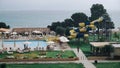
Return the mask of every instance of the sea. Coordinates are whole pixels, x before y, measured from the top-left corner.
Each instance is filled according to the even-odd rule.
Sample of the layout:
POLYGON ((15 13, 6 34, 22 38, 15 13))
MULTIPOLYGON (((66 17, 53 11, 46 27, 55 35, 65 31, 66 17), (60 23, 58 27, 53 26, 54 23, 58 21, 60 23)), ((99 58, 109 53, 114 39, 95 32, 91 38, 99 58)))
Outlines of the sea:
MULTIPOLYGON (((47 26, 52 24, 52 22, 56 22, 59 21, 61 22, 68 18, 71 18, 72 14, 79 12, 83 12, 88 16, 92 15, 90 13, 90 11, 87 11, 73 10, 66 11, 62 10, 23 10, 15 11, 11 11, 7 10, 9 11, 0 11, 0 22, 5 22, 8 26, 9 24, 11 28, 19 28, 23 27, 27 28, 31 27, 35 28, 33 27, 47 27, 47 26)), ((120 12, 118 11, 108 11, 108 13, 110 16, 115 25, 116 29, 118 27, 120 27, 119 25, 120 19, 120 12)))

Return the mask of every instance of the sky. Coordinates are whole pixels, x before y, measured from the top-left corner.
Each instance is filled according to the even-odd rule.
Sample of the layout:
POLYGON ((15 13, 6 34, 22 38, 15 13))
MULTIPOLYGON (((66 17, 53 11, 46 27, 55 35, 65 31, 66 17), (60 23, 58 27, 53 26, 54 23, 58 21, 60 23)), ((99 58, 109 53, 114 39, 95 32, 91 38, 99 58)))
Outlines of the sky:
POLYGON ((0 0, 0 11, 3 10, 3 11, 6 10, 89 10, 92 5, 97 3, 104 4, 102 5, 106 8, 104 9, 116 11, 120 11, 120 0, 0 0))

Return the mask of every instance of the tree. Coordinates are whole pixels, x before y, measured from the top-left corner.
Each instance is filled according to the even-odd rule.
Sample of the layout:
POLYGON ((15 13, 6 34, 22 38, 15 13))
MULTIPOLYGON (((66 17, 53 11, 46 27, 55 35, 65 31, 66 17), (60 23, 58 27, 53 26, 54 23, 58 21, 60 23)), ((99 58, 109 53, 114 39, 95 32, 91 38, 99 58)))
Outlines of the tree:
POLYGON ((57 26, 61 26, 61 24, 58 20, 58 22, 53 22, 51 26, 50 25, 47 27, 51 29, 49 30, 56 31, 57 26))
POLYGON ((64 35, 65 33, 65 28, 58 26, 57 27, 55 32, 60 35, 64 35))
POLYGON ((69 27, 67 27, 65 31, 65 35, 68 36, 70 36, 70 32, 68 32, 72 29, 69 27))
POLYGON ((71 17, 74 23, 75 24, 73 25, 78 27, 79 26, 78 23, 83 22, 88 22, 88 16, 84 13, 80 12, 82 13, 74 13, 71 17))
MULTIPOLYGON (((56 29, 58 29, 59 30, 60 29, 61 30, 61 28, 64 28, 64 30, 66 30, 66 27, 70 28, 69 27, 73 27, 73 22, 72 19, 65 19, 63 22, 59 22, 59 21, 57 22, 53 22, 52 25, 48 25, 47 27, 50 28, 50 30, 52 30, 59 34, 59 33, 61 34, 59 31, 56 32, 56 29), (60 27, 60 28, 59 28, 60 27), (59 28, 59 29, 58 28, 59 28)), ((65 33, 66 31, 64 32, 65 33)))
POLYGON ((91 13, 91 17, 89 18, 91 22, 92 21, 95 20, 102 16, 102 15, 106 13, 106 9, 103 8, 105 7, 101 4, 93 4, 91 8, 90 9, 91 13))
POLYGON ((117 42, 119 39, 119 33, 118 35, 116 31, 114 34, 114 38, 116 39, 117 42))
POLYGON ((90 7, 91 13, 91 17, 89 17, 89 20, 92 21, 98 19, 99 17, 103 17, 104 19, 101 23, 97 23, 95 24, 98 29, 98 40, 100 38, 99 33, 99 29, 105 29, 106 33, 105 31, 106 35, 106 39, 107 37, 107 29, 115 28, 114 27, 114 23, 112 22, 110 17, 109 16, 109 15, 106 10, 102 4, 93 4, 91 8, 90 7))
POLYGON ((73 20, 71 19, 65 19, 64 21, 66 26, 64 27, 73 27, 73 20))
POLYGON ((0 22, 0 28, 10 28, 10 26, 5 24, 4 22, 0 22))

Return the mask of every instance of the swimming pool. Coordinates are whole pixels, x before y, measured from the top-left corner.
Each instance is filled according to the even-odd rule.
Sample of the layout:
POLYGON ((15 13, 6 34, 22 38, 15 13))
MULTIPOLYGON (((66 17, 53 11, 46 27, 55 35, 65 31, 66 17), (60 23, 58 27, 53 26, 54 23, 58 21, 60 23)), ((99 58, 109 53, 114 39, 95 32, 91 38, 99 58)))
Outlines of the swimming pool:
POLYGON ((39 47, 37 48, 42 47, 40 48, 44 47, 45 50, 47 45, 46 41, 36 40, 15 40, 15 44, 14 45, 14 40, 10 41, 5 41, 3 42, 4 46, 5 49, 6 47, 9 51, 10 47, 16 49, 21 48, 19 49, 24 49, 24 45, 27 45, 29 49, 30 47, 32 51, 33 50, 35 49, 33 48, 39 47))

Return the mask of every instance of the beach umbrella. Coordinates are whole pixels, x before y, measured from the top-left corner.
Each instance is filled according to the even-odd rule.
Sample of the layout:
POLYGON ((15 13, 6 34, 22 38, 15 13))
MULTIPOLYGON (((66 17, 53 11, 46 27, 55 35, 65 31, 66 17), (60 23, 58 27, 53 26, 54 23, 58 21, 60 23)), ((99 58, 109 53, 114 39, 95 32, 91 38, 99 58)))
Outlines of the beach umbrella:
POLYGON ((16 35, 17 33, 18 32, 13 32, 10 34, 16 35))
POLYGON ((32 32, 35 33, 37 34, 41 33, 43 32, 39 31, 35 30, 35 31, 32 32))
POLYGON ((59 40, 62 42, 69 42, 69 41, 65 36, 61 36, 60 38, 59 36, 59 40))
POLYGON ((26 42, 23 42, 23 44, 27 44, 27 45, 32 43, 28 41, 24 41, 26 42))
POLYGON ((25 32, 26 35, 30 34, 28 33, 30 32, 25 32))
POLYGON ((7 31, 3 33, 8 34, 11 32, 7 31))

